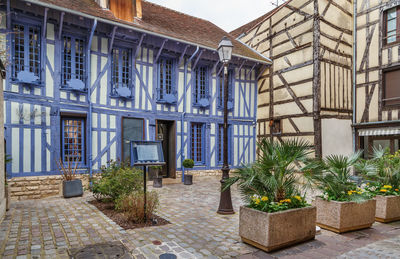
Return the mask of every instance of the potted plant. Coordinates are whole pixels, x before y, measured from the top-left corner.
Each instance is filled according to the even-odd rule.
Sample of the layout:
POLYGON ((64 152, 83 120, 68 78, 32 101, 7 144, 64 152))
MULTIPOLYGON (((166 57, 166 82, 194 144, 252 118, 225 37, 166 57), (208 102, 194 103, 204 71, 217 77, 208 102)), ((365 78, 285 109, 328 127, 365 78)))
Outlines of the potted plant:
POLYGON ((83 189, 82 182, 80 179, 76 179, 76 172, 78 164, 79 159, 78 157, 75 161, 71 161, 68 156, 67 160, 67 164, 68 165, 64 166, 64 163, 61 158, 57 161, 56 161, 63 178, 63 196, 64 198, 68 198, 82 196, 83 194, 83 189))
POLYGON ((353 167, 360 167, 359 160, 362 152, 357 152, 348 157, 341 155, 333 155, 329 156, 324 159, 318 159, 311 161, 303 168, 305 177, 308 181, 309 185, 320 190, 323 194, 315 199, 315 203, 317 210, 317 225, 325 229, 340 233, 366 228, 370 227, 374 222, 376 203, 369 194, 360 188, 358 188, 356 183, 351 180, 353 167))
POLYGON ((369 181, 363 188, 372 195, 376 201, 376 205, 375 220, 384 223, 400 220, 400 150, 391 156, 388 149, 374 149, 372 160, 365 161, 366 169, 361 171, 369 181))
POLYGON ((239 169, 235 172, 234 176, 228 179, 222 191, 238 182, 238 187, 246 204, 240 208, 239 234, 243 242, 247 243, 268 252, 308 240, 314 239, 316 232, 316 208, 308 204, 298 189, 297 164, 305 160, 311 151, 308 144, 304 141, 295 139, 278 142, 263 139, 257 144, 259 152, 258 159, 251 165, 239 169))
MULTIPOLYGON (((185 159, 182 164, 184 168, 188 170, 194 167, 194 161, 191 159, 185 159)), ((192 185, 193 181, 193 176, 194 175, 185 173, 184 178, 184 185, 192 185)))
POLYGON ((161 169, 162 171, 162 166, 158 165, 156 166, 150 166, 150 168, 154 173, 155 171, 155 176, 153 178, 153 187, 156 188, 161 188, 162 186, 162 182, 163 178, 160 174, 161 169))

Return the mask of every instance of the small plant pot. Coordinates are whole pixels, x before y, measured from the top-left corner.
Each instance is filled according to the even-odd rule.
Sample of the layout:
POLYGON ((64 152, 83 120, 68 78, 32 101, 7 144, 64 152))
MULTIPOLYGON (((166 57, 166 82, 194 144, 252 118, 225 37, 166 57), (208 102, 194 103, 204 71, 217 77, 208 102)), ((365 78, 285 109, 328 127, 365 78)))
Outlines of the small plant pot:
POLYGON ((157 176, 159 177, 155 177, 153 180, 153 187, 156 188, 162 188, 162 183, 163 177, 161 176, 157 176))
POLYGON ((193 183, 193 175, 187 174, 185 174, 184 177, 184 185, 192 185, 193 183))
POLYGON ((271 213, 268 213, 243 206, 240 207, 239 226, 239 234, 243 242, 251 245, 268 252, 309 240, 315 239, 316 229, 315 225, 316 219, 316 207, 312 206, 303 208, 293 209, 271 213))
POLYGON ((361 203, 349 202, 327 201, 322 199, 318 197, 315 201, 314 205, 315 204, 317 208, 317 225, 322 228, 338 233, 342 233, 362 229, 371 227, 375 220, 376 201, 372 199, 361 203))
POLYGON ((74 179, 76 180, 66 181, 64 179, 63 184, 63 197, 65 198, 78 197, 83 195, 83 190, 82 181, 79 179, 74 179))
POLYGON ((395 221, 400 220, 400 196, 383 196, 379 195, 374 198, 376 201, 376 205, 375 220, 379 222, 386 223, 395 221))

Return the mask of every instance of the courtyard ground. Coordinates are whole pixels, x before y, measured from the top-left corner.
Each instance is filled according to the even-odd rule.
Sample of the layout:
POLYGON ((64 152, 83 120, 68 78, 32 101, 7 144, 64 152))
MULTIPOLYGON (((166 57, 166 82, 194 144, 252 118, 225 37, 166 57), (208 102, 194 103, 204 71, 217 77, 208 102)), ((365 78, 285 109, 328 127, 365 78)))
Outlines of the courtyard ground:
MULTIPOLYGON (((219 200, 219 180, 215 178, 209 178, 190 186, 185 186, 181 184, 166 185, 160 190, 161 207, 158 214, 172 223, 158 227, 151 227, 125 231, 86 201, 93 199, 89 192, 82 198, 65 199, 58 197, 45 199, 14 202, 0 226, 0 258, 69 258, 67 249, 83 247, 87 245, 118 241, 122 242, 135 258, 158 258, 160 254, 168 252, 176 254, 180 258, 240 258, 244 259, 267 258, 333 258, 337 257, 346 258, 400 258, 400 222, 388 224, 375 223, 372 228, 339 235, 322 230, 315 240, 298 245, 269 254, 242 243, 238 234, 238 214, 223 216, 216 213, 219 200)), ((235 211, 238 212, 241 201, 237 189, 232 189, 232 197, 235 211)))

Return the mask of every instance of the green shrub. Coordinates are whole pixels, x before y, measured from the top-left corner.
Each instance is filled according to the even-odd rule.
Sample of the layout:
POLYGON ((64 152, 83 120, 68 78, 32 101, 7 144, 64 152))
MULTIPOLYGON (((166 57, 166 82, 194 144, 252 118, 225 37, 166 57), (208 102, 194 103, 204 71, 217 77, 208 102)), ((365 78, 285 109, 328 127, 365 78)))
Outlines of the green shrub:
POLYGON ((115 162, 111 161, 108 166, 101 169, 102 172, 99 178, 94 180, 91 189, 96 199, 103 199, 107 198, 114 202, 120 197, 126 194, 136 191, 143 191, 143 178, 142 171, 135 168, 131 168, 124 163, 115 162))
POLYGON ((281 142, 271 141, 268 139, 262 139, 258 144, 259 155, 257 161, 250 166, 246 166, 237 170, 235 175, 227 180, 226 184, 222 191, 238 182, 238 188, 242 195, 245 202, 248 203, 248 207, 267 212, 274 212, 294 208, 299 208, 309 206, 303 197, 300 196, 300 191, 297 187, 297 180, 296 173, 298 170, 297 164, 305 160, 311 152, 308 142, 300 140, 285 140, 281 142))
POLYGON ((185 159, 182 164, 184 166, 182 167, 189 168, 193 168, 194 166, 194 161, 191 159, 185 159))
MULTIPOLYGON (((144 218, 145 213, 144 212, 144 193, 136 191, 128 194, 123 195, 118 199, 117 199, 115 204, 117 210, 122 211, 127 220, 132 221, 136 223, 143 223, 145 219, 144 218)), ((150 191, 152 192, 147 192, 147 196, 146 209, 147 219, 151 219, 156 211, 159 205, 159 200, 158 193, 154 191, 150 191)))

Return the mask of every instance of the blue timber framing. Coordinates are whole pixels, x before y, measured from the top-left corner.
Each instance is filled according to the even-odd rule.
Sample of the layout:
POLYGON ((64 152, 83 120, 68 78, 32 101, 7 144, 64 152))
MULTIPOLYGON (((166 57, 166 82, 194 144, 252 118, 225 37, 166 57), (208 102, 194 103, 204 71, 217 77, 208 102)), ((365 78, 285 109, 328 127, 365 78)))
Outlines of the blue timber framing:
MULTIPOLYGON (((116 160, 122 158, 122 117, 142 119, 144 123, 144 139, 149 140, 156 139, 156 120, 176 121, 176 163, 178 172, 184 169, 180 166, 184 158, 191 158, 191 123, 200 123, 204 125, 202 132, 203 163, 196 165, 195 170, 211 170, 220 169, 218 154, 219 125, 223 123, 223 113, 218 107, 218 82, 222 67, 216 50, 204 49, 195 44, 183 44, 172 40, 117 26, 91 19, 75 16, 67 12, 48 9, 35 5, 27 6, 21 1, 7 1, 7 5, 0 11, 7 13, 6 28, 0 28, 0 33, 5 34, 10 55, 13 47, 12 25, 15 21, 22 22, 37 21, 41 26, 41 56, 40 61, 41 85, 28 87, 14 83, 11 77, 12 62, 8 67, 4 94, 5 102, 5 133, 7 140, 7 150, 13 158, 12 163, 6 165, 11 177, 53 175, 58 173, 55 161, 60 158, 62 147, 61 116, 86 117, 85 142, 85 159, 87 163, 79 168, 82 173, 95 173, 110 160, 116 160), (86 46, 85 59, 85 91, 79 92, 61 87, 62 61, 62 34, 72 32, 84 37, 86 46), (113 46, 129 48, 132 67, 131 72, 133 97, 130 99, 111 96, 112 68, 112 53, 113 46), (176 103, 168 104, 157 100, 159 83, 158 62, 165 56, 174 59, 173 86, 176 91, 176 103), (202 66, 207 66, 207 81, 210 106, 204 108, 193 106, 194 70, 202 66)), ((229 69, 233 71, 232 87, 233 109, 229 111, 231 164, 233 168, 252 161, 255 157, 256 134, 255 130, 257 99, 257 76, 263 64, 233 56, 229 69)))

